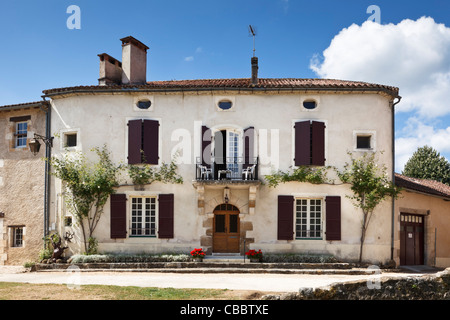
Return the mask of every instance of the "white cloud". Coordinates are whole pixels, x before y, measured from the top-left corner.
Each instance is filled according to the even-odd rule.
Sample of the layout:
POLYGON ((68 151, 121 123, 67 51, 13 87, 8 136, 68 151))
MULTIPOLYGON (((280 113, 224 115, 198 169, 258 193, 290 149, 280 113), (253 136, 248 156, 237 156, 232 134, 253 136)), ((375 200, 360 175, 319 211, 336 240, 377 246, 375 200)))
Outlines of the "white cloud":
POLYGON ((396 171, 401 172, 406 162, 419 147, 429 145, 448 158, 450 154, 450 123, 442 123, 442 119, 449 119, 450 111, 450 28, 435 22, 431 17, 423 17, 415 21, 407 19, 397 24, 379 24, 368 20, 361 25, 354 24, 342 30, 336 35, 322 55, 316 55, 311 59, 310 67, 319 77, 352 80, 356 80, 395 86, 399 87, 402 100, 396 107, 397 114, 404 112, 409 119, 405 121, 404 128, 396 131, 396 171), (434 123, 440 123, 440 129, 435 125, 430 125, 435 119, 434 123))
POLYGON ((189 62, 193 61, 194 59, 194 57, 192 56, 187 56, 189 57, 185 57, 184 60, 184 61, 189 62))
POLYGON ((427 145, 432 147, 443 155, 445 155, 441 153, 450 152, 450 126, 442 129, 436 129, 432 126, 424 123, 418 118, 412 117, 408 119, 407 124, 400 132, 400 137, 396 138, 395 142, 396 148, 396 163, 395 165, 397 173, 403 170, 404 166, 408 160, 417 149, 418 148, 427 145))
POLYGON ((371 21, 364 22, 361 26, 354 24, 340 31, 331 42, 329 47, 323 52, 323 60, 316 56, 311 60, 310 68, 321 77, 364 81, 396 86, 400 88, 400 94, 403 98, 401 103, 397 105, 397 111, 416 111, 421 116, 429 118, 450 114, 450 58, 450 29, 428 17, 423 17, 415 21, 407 19, 395 25, 391 24, 382 25, 371 21))

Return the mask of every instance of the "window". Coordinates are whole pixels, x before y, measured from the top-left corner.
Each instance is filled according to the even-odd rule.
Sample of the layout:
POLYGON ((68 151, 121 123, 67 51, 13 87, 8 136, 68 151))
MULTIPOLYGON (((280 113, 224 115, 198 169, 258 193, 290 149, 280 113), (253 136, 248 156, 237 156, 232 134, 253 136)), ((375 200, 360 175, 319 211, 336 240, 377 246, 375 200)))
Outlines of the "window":
POLYGON ((372 130, 357 130, 353 131, 353 139, 354 151, 375 151, 376 149, 376 131, 372 130))
POLYGON ((137 106, 139 109, 146 110, 150 108, 151 106, 151 101, 149 100, 140 100, 139 102, 138 100, 137 106))
POLYGON ((357 149, 371 149, 371 136, 357 136, 357 149))
POLYGON ((27 135, 28 127, 27 122, 16 122, 15 125, 15 147, 17 148, 21 148, 26 147, 27 143, 27 135))
POLYGON ((305 238, 310 239, 322 239, 322 199, 296 199, 296 206, 295 235, 297 239, 305 238))
POLYGON ((152 197, 136 197, 132 199, 131 222, 131 236, 156 236, 156 198, 152 197))
POLYGON ((12 247, 23 247, 23 227, 12 227, 12 247))
POLYGON ((325 166, 325 123, 316 121, 311 121, 300 121, 295 123, 294 130, 294 138, 295 142, 294 159, 295 166, 310 165, 321 166, 325 166))
POLYGON ((130 120, 128 123, 128 164, 140 164, 144 163, 157 165, 159 161, 159 121, 155 120, 130 120))
POLYGON ((65 216, 64 219, 64 226, 67 227, 71 227, 72 225, 72 217, 70 216, 65 216))
POLYGON ((305 109, 312 110, 316 108, 317 106, 317 105, 316 101, 312 100, 307 100, 303 102, 303 106, 305 109))
POLYGON ((77 133, 66 133, 64 138, 65 140, 64 145, 65 143, 65 147, 76 147, 77 145, 77 133))
POLYGON ((220 101, 218 104, 219 109, 222 110, 229 110, 231 109, 233 105, 231 101, 225 100, 224 101, 220 101))
POLYGON ((227 157, 228 161, 227 165, 227 169, 231 171, 233 176, 234 176, 238 175, 239 167, 239 158, 238 160, 239 154, 239 134, 231 131, 228 131, 228 140, 227 157))

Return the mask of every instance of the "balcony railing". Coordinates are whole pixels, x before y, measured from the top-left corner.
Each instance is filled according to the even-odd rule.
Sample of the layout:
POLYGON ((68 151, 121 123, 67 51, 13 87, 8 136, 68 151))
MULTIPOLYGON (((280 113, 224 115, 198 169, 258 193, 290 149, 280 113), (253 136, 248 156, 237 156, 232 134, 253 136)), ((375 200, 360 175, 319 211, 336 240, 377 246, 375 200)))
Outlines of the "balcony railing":
POLYGON ((217 158, 211 157, 211 164, 205 164, 197 157, 196 172, 196 180, 258 180, 258 158, 245 159, 244 157, 235 157, 217 158))

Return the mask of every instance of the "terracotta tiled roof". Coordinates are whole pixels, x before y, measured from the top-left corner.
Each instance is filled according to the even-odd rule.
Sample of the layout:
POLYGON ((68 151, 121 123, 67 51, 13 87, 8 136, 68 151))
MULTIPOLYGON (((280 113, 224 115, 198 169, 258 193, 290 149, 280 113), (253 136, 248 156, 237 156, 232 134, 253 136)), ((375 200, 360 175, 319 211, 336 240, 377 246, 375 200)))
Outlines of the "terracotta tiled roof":
POLYGON ((19 104, 7 105, 0 106, 0 110, 5 109, 13 109, 26 108, 31 107, 31 108, 36 106, 43 105, 44 102, 42 101, 34 101, 36 102, 31 102, 23 103, 19 104))
POLYGON ((421 179, 409 177, 396 173, 395 176, 395 184, 400 187, 414 191, 416 191, 428 194, 442 197, 450 199, 450 186, 437 181, 431 180, 421 179))
POLYGON ((357 81, 352 81, 329 79, 309 79, 283 78, 279 79, 273 78, 260 78, 257 85, 253 85, 250 78, 241 78, 239 79, 209 79, 187 80, 155 81, 151 81, 141 85, 111 85, 103 86, 99 85, 91 86, 81 86, 51 89, 42 91, 47 95, 62 94, 70 92, 76 92, 112 90, 120 91, 125 90, 185 90, 214 89, 266 89, 270 90, 285 89, 316 90, 338 90, 375 91, 382 91, 397 98, 399 89, 396 87, 383 85, 357 81))

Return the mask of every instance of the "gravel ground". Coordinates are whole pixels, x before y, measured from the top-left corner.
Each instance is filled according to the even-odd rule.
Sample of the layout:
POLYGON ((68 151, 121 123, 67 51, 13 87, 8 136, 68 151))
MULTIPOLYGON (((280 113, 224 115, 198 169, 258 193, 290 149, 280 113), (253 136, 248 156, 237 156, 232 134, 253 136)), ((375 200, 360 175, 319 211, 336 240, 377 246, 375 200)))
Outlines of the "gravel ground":
POLYGON ((153 287, 225 289, 234 290, 248 290, 276 292, 297 292, 302 288, 316 288, 328 286, 332 284, 358 280, 366 280, 372 283, 381 277, 386 278, 419 277, 423 274, 413 273, 384 273, 377 275, 337 275, 279 274, 253 274, 231 273, 196 274, 176 273, 130 272, 101 272, 97 271, 87 272, 50 271, 42 272, 29 272, 24 267, 8 266, 0 266, 0 282, 50 283, 54 284, 81 285, 94 284, 107 285, 153 287))

